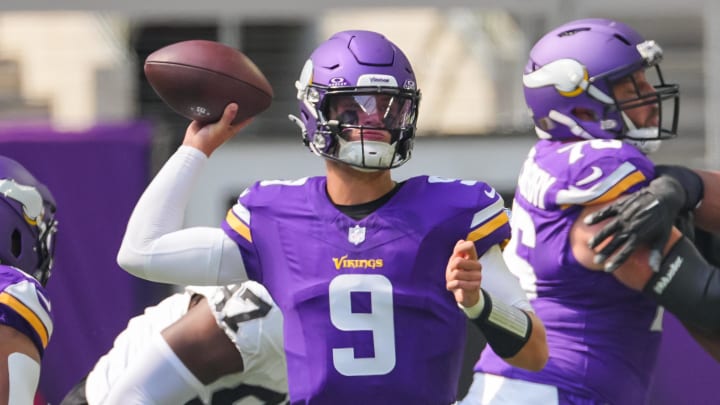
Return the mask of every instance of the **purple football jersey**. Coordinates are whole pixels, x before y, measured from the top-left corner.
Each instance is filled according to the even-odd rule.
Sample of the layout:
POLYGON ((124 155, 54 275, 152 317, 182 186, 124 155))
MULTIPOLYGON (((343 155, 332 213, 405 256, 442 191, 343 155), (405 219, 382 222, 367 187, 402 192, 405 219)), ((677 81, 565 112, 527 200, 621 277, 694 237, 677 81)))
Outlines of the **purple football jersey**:
POLYGON ((0 323, 14 328, 27 336, 32 340, 41 356, 42 356, 51 336, 53 328, 52 316, 49 299, 46 291, 35 279, 16 268, 0 264, 0 323))
POLYGON ((258 183, 241 195, 238 203, 229 211, 223 226, 241 250, 249 277, 265 285, 283 312, 290 396, 292 402, 312 404, 379 404, 384 403, 449 404, 455 400, 464 347, 465 316, 445 287, 445 269, 456 242, 461 239, 474 240, 479 254, 509 238, 509 224, 502 200, 492 187, 480 182, 452 180, 423 176, 407 180, 392 198, 372 214, 361 220, 355 220, 341 213, 327 198, 325 177, 306 178, 295 181, 268 181, 258 183))
POLYGON ((489 350, 484 351, 476 367, 478 371, 557 386, 561 389, 602 403, 623 404, 643 404, 659 345, 660 334, 656 319, 660 310, 653 301, 619 283, 613 275, 598 271, 591 271, 578 263, 572 252, 569 237, 571 228, 584 206, 606 202, 645 186, 654 176, 654 167, 651 161, 631 145, 615 140, 593 140, 568 143, 541 141, 532 149, 521 171, 511 216, 513 235, 505 253, 507 264, 520 279, 538 316, 542 319, 546 327, 550 358, 545 370, 535 373, 513 368, 489 350))

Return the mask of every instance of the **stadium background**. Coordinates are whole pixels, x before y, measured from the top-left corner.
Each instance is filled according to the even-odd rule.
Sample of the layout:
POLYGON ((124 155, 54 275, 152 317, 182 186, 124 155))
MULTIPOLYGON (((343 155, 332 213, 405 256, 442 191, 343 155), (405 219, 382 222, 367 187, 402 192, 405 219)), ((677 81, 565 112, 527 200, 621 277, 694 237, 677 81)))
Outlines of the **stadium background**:
MULTIPOLYGON (((503 1, 423 0, 360 1, 326 0, 244 2, 223 0, 189 1, 68 1, 4 0, 0 5, 0 152, 20 160, 51 186, 59 202, 61 226, 55 275, 49 285, 57 315, 55 335, 48 350, 40 390, 49 402, 55 404, 109 346, 128 319, 172 289, 132 278, 119 269, 113 260, 129 213, 148 180, 180 142, 187 122, 165 107, 143 79, 142 62, 149 53, 169 43, 189 39, 213 39, 240 48, 265 72, 276 92, 274 104, 246 130, 214 154, 188 209, 187 225, 216 225, 241 189, 259 179, 292 178, 323 173, 322 161, 303 149, 297 129, 285 116, 297 111, 293 84, 306 57, 316 44, 339 29, 360 28, 381 31, 404 49, 413 63, 423 95, 414 159, 397 171, 397 179, 421 173, 460 178, 479 178, 492 184, 510 201, 519 167, 534 139, 524 107, 519 77, 531 43, 552 26, 574 18, 590 16, 618 18, 659 42, 666 52, 662 67, 667 78, 681 85, 680 138, 665 143, 654 161, 720 169, 720 81, 715 74, 720 63, 720 2, 696 0, 577 1, 567 0, 503 1)), ((666 332, 651 404, 720 404, 712 389, 720 374, 720 367, 708 360, 672 317, 667 317, 666 332)), ((478 335, 471 328, 465 375, 459 390, 464 393, 470 378, 469 369, 482 346, 478 335)))

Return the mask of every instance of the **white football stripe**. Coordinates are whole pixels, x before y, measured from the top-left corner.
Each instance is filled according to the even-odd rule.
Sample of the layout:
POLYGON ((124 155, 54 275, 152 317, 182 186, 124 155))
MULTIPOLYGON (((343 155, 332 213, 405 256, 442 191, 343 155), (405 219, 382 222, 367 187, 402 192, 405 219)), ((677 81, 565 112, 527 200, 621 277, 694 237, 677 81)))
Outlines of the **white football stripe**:
POLYGON ((248 209, 241 204, 237 202, 232 208, 233 213, 241 220, 247 224, 248 225, 250 225, 250 219, 251 215, 248 209))
POLYGON ((494 203, 487 207, 475 213, 472 220, 471 228, 474 228, 490 219, 495 216, 504 209, 504 202, 502 198, 498 198, 494 203))
POLYGON ((33 283, 28 281, 23 281, 16 284, 10 285, 4 291, 9 294, 21 302, 36 314, 41 320, 48 332, 48 337, 52 336, 53 324, 50 316, 38 300, 38 293, 33 283))

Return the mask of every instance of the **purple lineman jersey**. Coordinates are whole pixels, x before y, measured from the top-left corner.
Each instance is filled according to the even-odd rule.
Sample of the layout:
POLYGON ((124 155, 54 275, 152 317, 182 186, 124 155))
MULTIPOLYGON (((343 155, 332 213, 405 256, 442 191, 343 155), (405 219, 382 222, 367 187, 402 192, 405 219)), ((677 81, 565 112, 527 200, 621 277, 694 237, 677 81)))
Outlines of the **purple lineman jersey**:
POLYGON ((535 373, 513 368, 486 349, 476 367, 477 371, 556 386, 563 390, 601 403, 624 404, 643 404, 654 366, 660 338, 660 309, 652 300, 622 285, 613 275, 600 271, 591 271, 579 264, 572 253, 569 237, 572 226, 584 206, 604 203, 645 186, 654 176, 654 164, 633 146, 617 140, 593 140, 567 143, 540 140, 530 152, 520 174, 511 216, 512 238, 505 253, 508 266, 520 279, 537 314, 546 326, 550 358, 543 371, 535 373))
POLYGON ((223 228, 240 248, 249 277, 265 285, 283 312, 290 398, 293 403, 316 404, 383 404, 387 403, 448 404, 455 400, 465 341, 465 316, 445 287, 445 269, 456 242, 461 239, 474 240, 479 254, 509 238, 509 225, 502 198, 486 183, 421 176, 409 179, 392 198, 372 214, 361 220, 355 220, 343 214, 328 200, 325 177, 306 178, 294 181, 261 181, 240 196, 238 203, 228 213, 223 228))
POLYGON ((39 354, 43 355, 53 330, 53 324, 50 304, 46 290, 35 279, 16 268, 0 264, 0 323, 12 327, 30 338, 35 345, 39 354))

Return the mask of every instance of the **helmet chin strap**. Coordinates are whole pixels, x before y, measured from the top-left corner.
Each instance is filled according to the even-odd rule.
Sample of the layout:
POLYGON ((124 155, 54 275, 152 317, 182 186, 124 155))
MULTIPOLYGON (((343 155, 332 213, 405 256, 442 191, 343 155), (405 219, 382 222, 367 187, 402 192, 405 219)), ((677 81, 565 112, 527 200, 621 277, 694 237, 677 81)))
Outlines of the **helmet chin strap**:
POLYGON ((647 155, 657 152, 662 144, 662 140, 658 139, 659 130, 657 127, 637 128, 634 124, 624 112, 620 112, 623 119, 628 130, 625 134, 624 142, 631 144, 638 148, 643 153, 647 155))
POLYGON ((662 144, 662 140, 658 139, 657 140, 658 128, 655 127, 651 128, 646 128, 630 130, 626 134, 626 138, 623 138, 623 141, 633 145, 639 149, 646 155, 657 152, 662 144))

